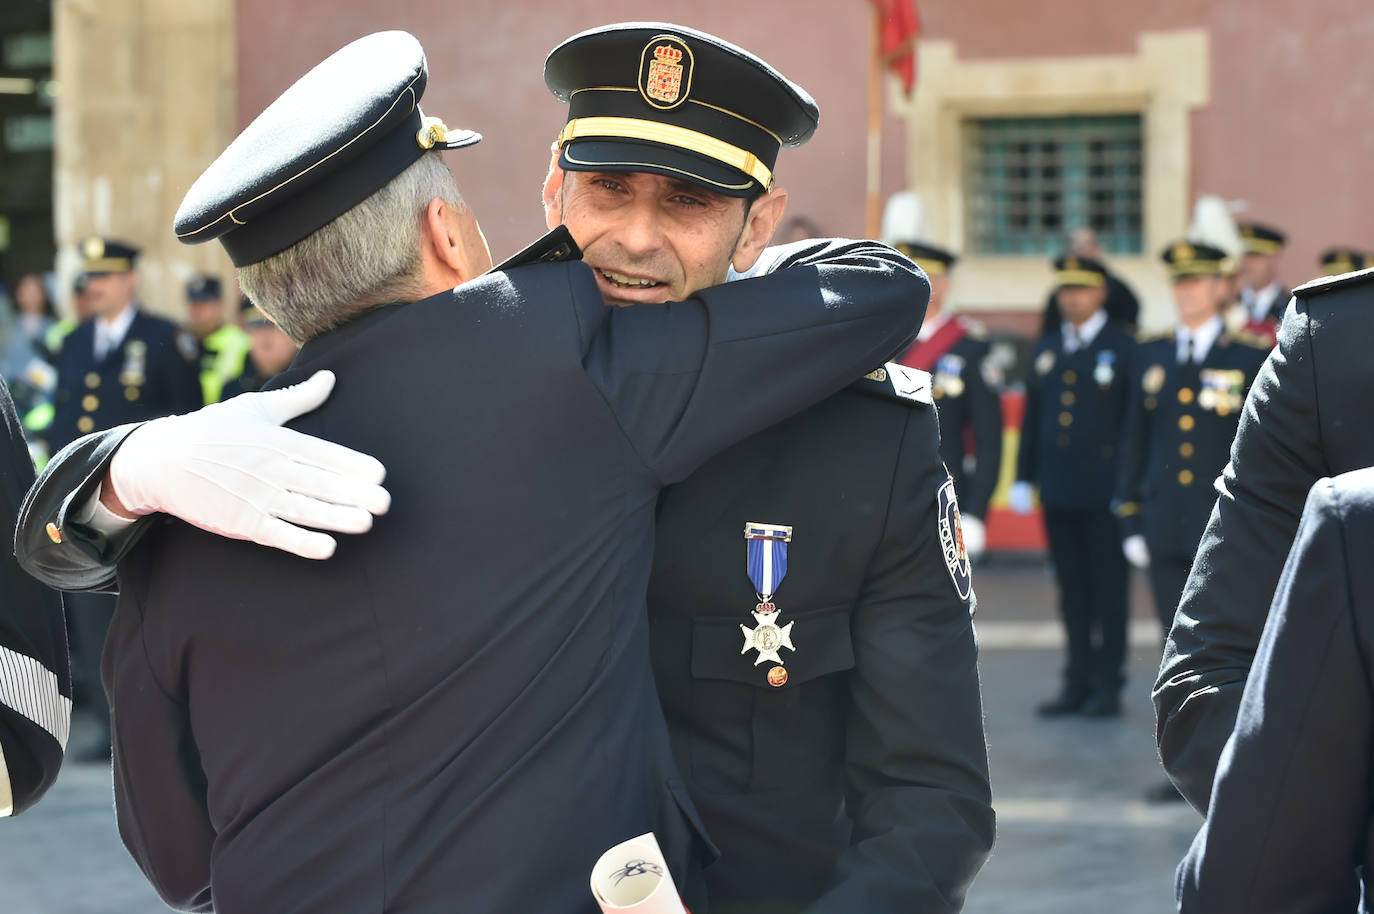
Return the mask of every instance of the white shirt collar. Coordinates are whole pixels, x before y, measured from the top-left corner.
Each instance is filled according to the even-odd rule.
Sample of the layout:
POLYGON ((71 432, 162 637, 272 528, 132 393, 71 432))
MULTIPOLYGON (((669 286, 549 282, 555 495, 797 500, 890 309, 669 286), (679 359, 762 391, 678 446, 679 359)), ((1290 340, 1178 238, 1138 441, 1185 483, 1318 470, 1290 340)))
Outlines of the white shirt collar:
POLYGON ((137 303, 131 302, 112 320, 97 318, 96 331, 111 341, 112 346, 116 346, 122 341, 133 321, 138 310, 137 303))
POLYGON ((1090 346, 1107 322, 1107 317, 1105 309, 1099 309, 1086 321, 1078 328, 1066 320, 1062 325, 1065 352, 1071 353, 1090 346))
POLYGON ((1189 331, 1186 327, 1180 326, 1176 329, 1176 351, 1178 360, 1181 364, 1187 352, 1187 342, 1190 336, 1193 340, 1192 353, 1194 362, 1201 364, 1205 359, 1224 328, 1224 321, 1219 315, 1193 331, 1189 331))
POLYGON ((1251 314, 1254 319, 1261 320, 1267 317, 1274 304, 1284 290, 1279 282, 1275 280, 1265 287, 1252 293, 1251 314))

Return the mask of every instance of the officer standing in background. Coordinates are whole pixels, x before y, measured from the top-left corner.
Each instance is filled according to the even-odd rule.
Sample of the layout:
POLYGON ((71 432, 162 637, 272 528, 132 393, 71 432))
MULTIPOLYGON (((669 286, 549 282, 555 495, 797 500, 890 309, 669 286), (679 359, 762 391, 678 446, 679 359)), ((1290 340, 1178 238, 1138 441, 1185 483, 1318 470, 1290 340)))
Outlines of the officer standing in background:
POLYGON ((1363 270, 1372 265, 1370 256, 1361 251, 1346 247, 1331 248, 1323 254, 1319 261, 1324 276, 1335 276, 1363 270))
POLYGON ((1179 324, 1175 331, 1141 343, 1130 375, 1130 398, 1117 485, 1115 511, 1121 522, 1125 556, 1136 568, 1147 568, 1163 633, 1168 634, 1215 497, 1210 484, 1226 465, 1245 398, 1269 348, 1256 336, 1227 329, 1221 316, 1225 293, 1224 251, 1205 245, 1180 241, 1166 249, 1161 257, 1169 269, 1179 324))
MULTIPOLYGON (((1140 307, 1138 299, 1132 289, 1106 266, 1105 257, 1099 237, 1094 229, 1088 226, 1081 226, 1068 233, 1065 257, 1073 257, 1097 263, 1106 275, 1106 300, 1104 306, 1108 321, 1129 334, 1133 334, 1138 324, 1140 307)), ((1042 320, 1042 334, 1049 334, 1060 330, 1062 319, 1057 291, 1052 291, 1047 299, 1042 320)))
POLYGON ((260 390, 273 376, 286 370, 296 356, 299 347, 259 309, 245 296, 242 300, 239 313, 239 319, 251 345, 248 355, 248 366, 242 374, 225 384, 221 399, 228 399, 241 393, 260 390))
MULTIPOLYGON (((136 297, 139 276, 134 268, 139 249, 118 240, 89 237, 79 245, 85 286, 83 294, 93 313, 65 338, 57 358, 57 380, 53 418, 44 435, 53 454, 80 435, 162 416, 192 411, 202 405, 197 370, 199 347, 193 335, 166 320, 142 312, 136 297)), ((73 594, 67 602, 74 675, 79 693, 91 710, 94 727, 91 739, 73 747, 71 757, 78 761, 101 760, 109 756, 109 710, 100 678, 100 655, 116 599, 106 594, 73 594)))
POLYGON ((1011 489, 1012 508, 1023 514, 1032 510, 1032 487, 1038 485, 1052 561, 1060 591, 1060 609, 1067 636, 1068 658, 1061 694, 1037 708, 1042 717, 1078 713, 1099 717, 1118 716, 1126 643, 1128 569, 1111 506, 1129 387, 1129 371, 1136 345, 1132 337, 1109 322, 1104 306, 1107 294, 1107 272, 1098 262, 1071 256, 1055 261, 1058 306, 1065 320, 1060 330, 1043 336, 1036 346, 1029 375, 1017 466, 1017 481, 1011 489))
POLYGON ((1240 268, 1240 301, 1225 317, 1230 330, 1242 330, 1251 335, 1266 337, 1272 347, 1291 293, 1277 278, 1277 263, 1286 242, 1284 233, 1270 226, 1256 222, 1246 222, 1238 225, 1245 251, 1240 268))
POLYGON ((931 280, 931 298, 917 342, 896 360, 905 366, 932 373, 940 430, 940 453, 959 494, 965 543, 972 560, 980 558, 986 546, 985 519, 990 501, 997 484, 1002 458, 1003 428, 1000 399, 1003 380, 1000 366, 990 356, 986 332, 981 324, 944 309, 956 255, 933 245, 912 241, 893 245, 921 266, 931 280), (972 437, 973 452, 966 452, 967 437, 972 437), (970 457, 974 466, 971 473, 966 470, 970 457))
POLYGON ((245 372, 250 344, 248 335, 238 324, 226 321, 222 287, 219 278, 204 274, 195 274, 186 283, 189 328, 200 342, 201 352, 199 377, 204 404, 219 402, 223 397, 223 389, 226 384, 245 372))

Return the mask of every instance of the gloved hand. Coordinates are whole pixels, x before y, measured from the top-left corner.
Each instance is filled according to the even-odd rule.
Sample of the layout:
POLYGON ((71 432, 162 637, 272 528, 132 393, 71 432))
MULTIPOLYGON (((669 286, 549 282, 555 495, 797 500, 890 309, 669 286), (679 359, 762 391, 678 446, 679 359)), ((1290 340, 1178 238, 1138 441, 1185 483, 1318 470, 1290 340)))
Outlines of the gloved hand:
POLYGON ((1134 567, 1142 570, 1148 568, 1150 563, 1150 554, 1144 536, 1140 534, 1134 534, 1125 538, 1122 543, 1122 550, 1129 563, 1134 567))
POLYGON ((267 392, 248 393, 188 414, 149 421, 128 436, 112 458, 107 479, 121 505, 133 514, 168 513, 214 534, 256 542, 311 559, 328 559, 337 547, 333 537, 304 527, 359 534, 371 528, 372 516, 387 512, 391 496, 381 486, 386 470, 376 458, 280 426, 285 422, 319 407, 334 388, 334 373, 322 370, 298 385, 267 392))
POLYGON ((1024 481, 1017 481, 1011 485, 1008 495, 1009 505, 1014 512, 1020 514, 1028 514, 1032 512, 1034 507, 1034 497, 1032 483, 1024 481))
POLYGON ((981 559, 986 547, 986 531, 984 522, 980 518, 970 515, 962 515, 960 520, 965 548, 971 561, 975 562, 981 559))

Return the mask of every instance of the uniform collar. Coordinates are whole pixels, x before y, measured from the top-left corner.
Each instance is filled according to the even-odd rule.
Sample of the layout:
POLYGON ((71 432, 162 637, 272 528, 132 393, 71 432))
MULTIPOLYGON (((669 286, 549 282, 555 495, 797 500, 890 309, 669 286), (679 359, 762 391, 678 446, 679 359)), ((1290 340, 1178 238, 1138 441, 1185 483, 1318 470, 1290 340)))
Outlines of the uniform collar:
POLYGON ((1071 353, 1091 346, 1096 337, 1107 323, 1107 316, 1104 309, 1100 309, 1078 328, 1068 321, 1063 322, 1062 329, 1065 352, 1071 353))
POLYGON ((1176 330, 1176 352, 1178 360, 1181 364, 1187 351, 1187 342, 1190 336, 1193 342, 1192 349, 1193 362, 1200 364, 1205 359, 1224 328, 1224 321, 1218 315, 1192 332, 1180 325, 1176 330))

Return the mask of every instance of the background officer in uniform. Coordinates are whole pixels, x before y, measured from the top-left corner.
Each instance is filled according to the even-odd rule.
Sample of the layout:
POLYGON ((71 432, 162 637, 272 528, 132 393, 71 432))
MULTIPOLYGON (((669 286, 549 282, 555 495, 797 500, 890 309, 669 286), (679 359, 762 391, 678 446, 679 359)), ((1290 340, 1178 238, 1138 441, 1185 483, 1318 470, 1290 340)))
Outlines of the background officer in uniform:
MULTIPOLYGON (((138 276, 135 269, 138 249, 121 241, 90 236, 80 244, 86 298, 94 313, 67 336, 56 359, 57 379, 53 418, 44 435, 53 454, 79 436, 124 424, 193 410, 202 405, 197 370, 199 348, 193 336, 165 319, 144 313, 136 299, 138 276)), ((99 674, 100 656, 115 601, 105 594, 77 594, 67 600, 74 672, 80 700, 90 709, 93 726, 89 740, 73 746, 72 757, 79 761, 103 760, 109 756, 109 711, 99 674)))
MULTIPOLYGON (((57 593, 23 573, 9 550, 0 560, 0 817, 21 813, 36 803, 56 780, 68 739, 71 710, 71 680, 61 598, 57 593)), ((3 450, 0 454, 0 533, 10 543, 24 493, 33 480, 33 467, 19 421, 5 385, 0 380, 0 434, 3 438, 3 450)))
POLYGON ((1320 279, 1298 287, 1280 329, 1278 347, 1270 353, 1246 401, 1229 462, 1217 487, 1218 496, 1171 631, 1154 691, 1159 750, 1173 782, 1196 809, 1206 810, 1218 759, 1231 730, 1264 623, 1310 487, 1321 477, 1374 465, 1374 424, 1362 420, 1374 391, 1374 362, 1367 357, 1368 341, 1374 330, 1374 270, 1320 279))
MULTIPOLYGON (((793 413, 810 398, 910 342, 927 285, 901 255, 871 243, 814 243, 770 253, 774 274, 717 287, 672 307, 604 308, 677 291, 697 279, 696 264, 636 255, 611 236, 593 233, 585 238, 592 265, 545 265, 498 274, 401 308, 376 310, 310 340, 282 384, 312 367, 338 367, 341 392, 300 426, 372 450, 393 466, 394 508, 369 537, 340 544, 340 562, 320 567, 166 524, 146 535, 121 567, 121 589, 145 619, 121 611, 121 635, 155 640, 153 676, 186 625, 205 634, 192 669, 161 673, 196 683, 229 676, 234 655, 251 651, 255 682, 294 664, 345 718, 401 700, 376 681, 381 665, 350 688, 333 681, 330 649, 303 649, 301 643, 354 623, 347 608, 370 592, 400 619, 377 638, 365 596, 367 638, 347 640, 365 653, 394 651, 388 667, 412 702, 404 721, 364 729, 317 772, 342 784, 371 769, 338 760, 379 751, 415 766, 413 791, 298 791, 258 811, 252 801, 226 830, 256 841, 216 847, 216 874, 245 908, 247 891, 279 904, 299 891, 336 903, 374 881, 381 855, 364 851, 365 866, 331 852, 328 878, 290 864, 313 798, 351 823, 338 840, 376 840, 376 829, 349 806, 396 798, 386 820, 413 853, 388 850, 389 900, 396 911, 460 886, 474 909, 584 910, 587 868, 615 831, 646 825, 642 797, 668 802, 657 823, 681 863, 692 808, 657 754, 642 680, 648 673, 644 607, 632 605, 649 577, 650 519, 656 491, 747 430, 793 413), (457 364, 465 372, 452 423, 421 422, 396 408, 393 389, 434 389, 433 366, 457 364), (179 594, 237 580, 259 564, 270 571, 257 594, 235 593, 236 611, 210 606, 192 618, 179 594), (267 620, 305 628, 280 643, 251 636, 267 620), (557 472, 514 458, 558 453, 557 472), (539 879, 510 864, 517 850, 538 865, 539 879), (365 568, 368 583, 339 572, 365 568), (550 306, 572 292, 572 308, 550 306), (473 694, 491 703, 474 714, 473 694)), ((769 189, 780 135, 804 142, 817 120, 809 97, 743 51, 687 29, 636 26, 605 30, 622 53, 589 56, 645 93, 670 94, 639 65, 660 47, 698 68, 696 127, 740 140, 731 102, 764 131, 742 138, 754 151, 747 163, 673 128, 679 116, 643 110, 683 145, 641 148, 634 174, 602 161, 557 189, 560 211, 668 206, 674 219, 719 227, 711 263, 748 271, 782 213, 783 192, 769 189), (732 195, 697 184, 736 184, 732 195)), ((220 224, 249 294, 271 311, 270 268, 252 266, 272 240, 300 238, 328 214, 296 203, 237 215, 248 225, 232 229, 224 207, 278 186, 299 153, 284 148, 247 187, 224 182, 273 130, 250 127, 190 193, 178 225, 183 235, 220 224)), ((226 778, 272 792, 274 753, 243 752, 241 711, 255 708, 259 732, 300 725, 275 687, 260 695, 215 689, 214 712, 198 715, 195 733, 214 808, 226 778)), ((367 106, 340 120, 341 103, 297 110, 315 91, 290 92, 262 117, 327 151, 395 104, 395 90, 420 94, 413 61, 367 106)), ((599 108, 624 99, 608 94, 575 104, 561 153, 573 167, 619 152, 645 125, 599 108)), ((138 458, 204 417, 238 414, 243 397, 198 415, 134 430, 110 463, 110 486, 166 485, 167 469, 140 471, 138 458)), ((205 816, 157 766, 158 754, 131 735, 120 783, 120 798, 176 807, 193 824, 205 816)), ((111 648, 115 695, 156 711, 143 652, 111 648)), ((417 113, 376 138, 377 154, 394 164, 416 137, 455 136, 417 113)), ((312 73, 323 92, 339 74, 400 63, 371 47, 344 51, 312 73)), ((202 898, 204 876, 179 842, 166 894, 202 898)), ((49 499, 41 483, 31 510, 60 528, 65 504, 86 502, 92 488, 49 499)), ((562 228, 523 260, 568 256, 571 238, 562 228)), ((356 174, 316 170, 332 194, 358 193, 356 174)), ((472 237, 459 226, 449 235, 435 199, 425 209, 439 240, 472 237)), ((182 712, 167 706, 168 724, 147 734, 174 747, 182 712)), ((113 443, 97 437, 63 458, 76 465, 113 443)), ((298 766, 299 734, 266 743, 298 766)), ((64 562, 49 551, 32 564, 48 571, 64 562)), ((147 847, 141 861, 156 873, 160 847, 147 847)), ((275 302, 279 323, 296 310, 275 302)), ((135 496, 139 511, 164 506, 135 496)))
POLYGON ((1351 248, 1337 247, 1324 252, 1320 260, 1323 276, 1335 276, 1347 273, 1361 271, 1371 266, 1371 258, 1363 252, 1351 248))
POLYGON ((195 274, 187 281, 186 290, 190 328, 199 341, 201 349, 199 376, 204 404, 219 402, 223 397, 224 386, 243 374, 246 368, 250 343, 248 335, 237 323, 227 322, 221 282, 217 277, 204 274, 195 274))
POLYGON ((1292 293, 1277 278, 1277 262, 1286 242, 1286 236, 1278 229, 1258 222, 1245 222, 1238 226, 1244 246, 1244 254, 1240 268, 1240 297, 1237 305, 1227 317, 1228 328, 1267 338, 1271 347, 1276 341, 1276 333, 1292 293))
MULTIPOLYGON (((1127 333, 1134 334, 1138 323, 1140 307, 1138 299, 1132 289, 1106 266, 1105 255, 1096 231, 1088 226, 1080 226, 1069 233, 1066 246, 1065 256, 1089 260, 1097 263, 1105 272, 1107 294, 1104 309, 1110 322, 1127 333)), ((1045 306, 1041 334, 1049 334, 1060 330, 1062 319, 1057 289, 1050 293, 1045 306)))
POLYGON ((905 366, 933 373, 933 395, 937 402, 940 432, 940 453, 958 491, 966 548, 975 560, 982 555, 986 544, 985 517, 1001 468, 1003 429, 1000 399, 1001 367, 989 357, 990 347, 982 325, 961 315, 952 315, 943 308, 956 255, 946 250, 923 242, 896 243, 897 249, 913 259, 931 278, 931 302, 916 343, 896 360, 905 366), (972 473, 966 470, 971 457, 972 473))
POLYGON ((1370 788, 1374 750, 1374 687, 1368 674, 1374 659, 1374 569, 1368 559, 1368 544, 1374 541, 1374 470, 1366 469, 1319 481, 1311 491, 1241 698, 1236 724, 1220 760, 1207 817, 1177 875, 1179 910, 1188 914, 1227 914, 1257 911, 1351 912, 1366 909, 1374 866, 1370 788))
POLYGON ((1130 367, 1135 351, 1134 338, 1110 323, 1103 308, 1107 287, 1105 269, 1095 261, 1068 256, 1055 261, 1059 305, 1065 321, 1060 330, 1043 336, 1036 345, 1027 389, 1012 507, 1024 514, 1032 509, 1031 487, 1038 484, 1052 561, 1060 591, 1060 608, 1067 635, 1068 657, 1061 694, 1037 709, 1044 717, 1080 712, 1093 717, 1119 715, 1119 692, 1123 683, 1127 610, 1127 567, 1111 505, 1118 461, 1118 447, 1126 413, 1130 367))
POLYGON ((228 399, 241 393, 260 390, 271 378, 287 369, 300 348, 259 309, 244 296, 239 313, 243 329, 249 338, 251 347, 248 354, 248 365, 241 375, 227 382, 222 393, 222 399, 228 399))
POLYGON ((1269 349, 1255 337, 1227 330, 1220 312, 1225 300, 1224 251, 1208 246, 1181 241, 1168 247, 1161 257, 1169 267, 1179 324, 1173 333, 1141 343, 1131 373, 1130 400, 1124 434, 1115 509, 1122 526, 1124 555, 1137 567, 1148 571, 1163 632, 1168 633, 1215 497, 1209 484, 1224 469, 1239 420, 1244 399, 1269 349))

